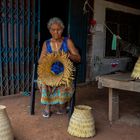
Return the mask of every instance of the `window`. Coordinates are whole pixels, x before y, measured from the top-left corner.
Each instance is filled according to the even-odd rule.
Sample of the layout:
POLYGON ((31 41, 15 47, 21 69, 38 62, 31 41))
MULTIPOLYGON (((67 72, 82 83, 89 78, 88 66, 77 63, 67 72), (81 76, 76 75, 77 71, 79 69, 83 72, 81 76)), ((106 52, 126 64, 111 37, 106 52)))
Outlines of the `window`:
MULTIPOLYGON (((121 12, 119 11, 115 11, 110 9, 106 9, 106 24, 111 30, 114 34, 118 35, 123 39, 121 40, 129 43, 134 44, 140 47, 140 25, 140 17, 139 15, 135 15, 121 12)), ((111 46, 112 42, 112 38, 113 36, 107 28, 106 30, 106 42, 105 55, 106 57, 111 56, 119 57, 126 56, 130 55, 130 53, 124 51, 122 48, 123 47, 121 43, 117 43, 117 48, 116 50, 112 50, 111 46)))

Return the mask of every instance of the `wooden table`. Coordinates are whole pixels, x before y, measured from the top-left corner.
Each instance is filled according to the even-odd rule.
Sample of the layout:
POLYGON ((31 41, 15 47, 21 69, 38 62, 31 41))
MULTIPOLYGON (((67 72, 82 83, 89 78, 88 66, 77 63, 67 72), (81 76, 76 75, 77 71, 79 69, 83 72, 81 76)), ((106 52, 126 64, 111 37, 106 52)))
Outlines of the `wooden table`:
POLYGON ((119 95, 115 90, 115 89, 124 90, 135 92, 140 92, 140 80, 133 80, 135 79, 131 78, 131 74, 129 73, 119 73, 115 74, 111 74, 107 75, 97 76, 96 79, 98 82, 98 88, 106 87, 109 88, 109 110, 108 115, 110 123, 112 123, 112 121, 117 120, 119 117, 119 95))

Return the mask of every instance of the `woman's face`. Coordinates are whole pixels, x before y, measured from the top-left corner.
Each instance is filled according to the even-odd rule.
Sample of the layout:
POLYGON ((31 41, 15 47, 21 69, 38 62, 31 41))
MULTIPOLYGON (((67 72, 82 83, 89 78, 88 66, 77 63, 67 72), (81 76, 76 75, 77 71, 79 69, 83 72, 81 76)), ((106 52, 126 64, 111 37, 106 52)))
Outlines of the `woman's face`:
POLYGON ((53 24, 52 24, 50 28, 50 32, 52 36, 52 38, 56 39, 56 40, 61 38, 61 37, 63 30, 61 26, 62 25, 60 25, 56 23, 55 23, 53 24))

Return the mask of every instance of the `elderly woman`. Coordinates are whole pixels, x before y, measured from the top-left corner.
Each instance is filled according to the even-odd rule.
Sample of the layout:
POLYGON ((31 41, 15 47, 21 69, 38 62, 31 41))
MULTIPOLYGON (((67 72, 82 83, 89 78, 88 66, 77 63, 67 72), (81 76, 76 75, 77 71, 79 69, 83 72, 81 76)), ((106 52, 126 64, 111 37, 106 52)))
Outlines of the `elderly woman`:
MULTIPOLYGON (((62 51, 68 54, 68 57, 71 61, 76 62, 80 62, 80 58, 81 59, 78 51, 75 47, 74 44, 71 39, 67 37, 63 37, 62 34, 64 29, 64 25, 60 18, 55 17, 50 19, 47 25, 49 31, 52 37, 48 40, 46 40, 43 44, 42 51, 38 63, 41 64, 43 57, 48 53, 57 53, 61 51, 62 51)), ((46 106, 45 107, 43 111, 43 117, 50 117, 51 111, 50 109, 51 105, 59 104, 60 107, 58 111, 57 110, 57 114, 61 114, 65 112, 62 109, 66 103, 70 100, 73 94, 74 89, 72 84, 70 87, 61 86, 55 87, 56 88, 46 85, 43 84, 39 78, 38 81, 38 86, 41 93, 41 103, 46 106)))

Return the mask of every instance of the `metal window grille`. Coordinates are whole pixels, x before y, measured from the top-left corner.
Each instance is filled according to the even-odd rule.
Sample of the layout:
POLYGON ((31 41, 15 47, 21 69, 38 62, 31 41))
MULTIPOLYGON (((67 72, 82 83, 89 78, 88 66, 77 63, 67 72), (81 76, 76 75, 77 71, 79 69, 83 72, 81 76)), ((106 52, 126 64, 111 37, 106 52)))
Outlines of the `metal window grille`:
POLYGON ((38 37, 40 21, 39 15, 40 15, 38 8, 39 8, 39 0, 1 0, 0 3, 0 96, 4 96, 19 93, 20 91, 29 92, 31 88, 32 83, 32 79, 33 65, 35 57, 35 51, 37 47, 39 44, 39 37, 38 37))

